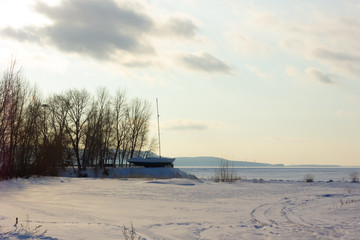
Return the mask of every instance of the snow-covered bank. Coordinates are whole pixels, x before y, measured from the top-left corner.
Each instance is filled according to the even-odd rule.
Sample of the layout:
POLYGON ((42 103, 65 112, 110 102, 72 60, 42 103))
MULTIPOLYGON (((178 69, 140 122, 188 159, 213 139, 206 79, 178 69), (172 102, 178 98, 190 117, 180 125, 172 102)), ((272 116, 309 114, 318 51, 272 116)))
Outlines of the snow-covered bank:
POLYGON ((360 239, 360 184, 337 182, 328 183, 278 182, 253 183, 240 181, 233 184, 217 183, 184 179, 149 180, 143 179, 114 179, 68 178, 18 179, 0 182, 0 223, 1 229, 0 238, 15 239, 22 237, 18 234, 3 234, 14 229, 15 218, 19 217, 19 224, 24 224, 28 214, 30 230, 41 224, 41 231, 48 230, 44 235, 37 235, 37 239, 123 239, 122 232, 123 223, 128 227, 132 221, 138 234, 144 239, 360 239))
MULTIPOLYGON (((119 168, 107 167, 105 171, 102 169, 98 169, 90 168, 87 170, 81 172, 81 175, 92 178, 99 178, 97 177, 106 178, 154 178, 161 179, 180 178, 184 178, 197 179, 192 175, 187 173, 177 168, 163 168, 165 167, 157 168, 143 168, 139 167, 129 168, 119 168)), ((75 172, 72 168, 68 168, 61 172, 60 171, 60 176, 65 177, 76 177, 79 175, 76 169, 75 172)))

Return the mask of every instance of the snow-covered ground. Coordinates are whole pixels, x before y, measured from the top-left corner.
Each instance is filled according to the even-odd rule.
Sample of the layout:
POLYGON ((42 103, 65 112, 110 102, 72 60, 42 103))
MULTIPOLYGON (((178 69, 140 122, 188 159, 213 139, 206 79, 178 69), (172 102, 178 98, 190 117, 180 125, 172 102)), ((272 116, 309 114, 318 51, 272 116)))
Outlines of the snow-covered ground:
POLYGON ((255 183, 251 181, 241 181, 231 184, 185 179, 161 179, 76 178, 57 177, 53 178, 27 179, 17 179, 0 182, 0 239, 21 239, 25 238, 40 239, 124 239, 122 232, 124 224, 129 228, 132 222, 141 239, 360 239, 360 184, 347 182, 316 182, 312 183, 296 182, 271 182, 255 183), (16 217, 20 221, 14 226, 16 217))

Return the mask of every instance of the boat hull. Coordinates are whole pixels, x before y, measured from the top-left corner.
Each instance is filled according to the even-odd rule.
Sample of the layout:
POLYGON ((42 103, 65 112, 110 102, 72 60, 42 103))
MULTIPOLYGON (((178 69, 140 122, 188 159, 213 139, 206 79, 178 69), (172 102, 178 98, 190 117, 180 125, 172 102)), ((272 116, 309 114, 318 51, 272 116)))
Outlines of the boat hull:
POLYGON ((175 160, 175 158, 157 157, 144 158, 136 157, 138 158, 134 158, 127 160, 128 162, 137 166, 148 167, 172 167, 175 160))

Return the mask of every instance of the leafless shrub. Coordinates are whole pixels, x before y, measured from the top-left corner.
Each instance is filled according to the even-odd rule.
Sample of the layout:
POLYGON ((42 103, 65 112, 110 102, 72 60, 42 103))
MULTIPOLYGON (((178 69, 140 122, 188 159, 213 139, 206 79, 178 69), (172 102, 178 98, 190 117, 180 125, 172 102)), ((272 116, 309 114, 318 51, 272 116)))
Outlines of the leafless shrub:
POLYGON ((314 175, 312 174, 306 174, 304 177, 304 182, 313 182, 314 180, 314 175))
POLYGON ((241 178, 236 176, 236 175, 231 169, 227 161, 222 160, 220 166, 217 170, 214 179, 215 182, 223 182, 232 183, 236 181, 241 179, 241 178))
POLYGON ((141 236, 138 236, 132 223, 131 221, 131 227, 130 229, 125 227, 125 225, 123 225, 123 229, 122 232, 125 239, 126 240, 133 240, 137 239, 140 240, 141 238, 141 236))
POLYGON ((350 178, 351 182, 359 182, 359 173, 357 172, 353 172, 350 174, 350 178))

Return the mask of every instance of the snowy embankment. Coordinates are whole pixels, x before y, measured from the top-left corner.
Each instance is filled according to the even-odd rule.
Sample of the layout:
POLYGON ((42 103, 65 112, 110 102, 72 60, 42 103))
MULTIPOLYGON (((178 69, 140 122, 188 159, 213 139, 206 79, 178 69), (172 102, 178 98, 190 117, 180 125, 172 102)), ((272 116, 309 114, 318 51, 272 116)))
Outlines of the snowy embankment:
MULTIPOLYGON (((99 178, 97 177, 104 178, 155 178, 160 179, 181 178, 185 178, 196 179, 196 177, 192 175, 186 173, 177 168, 163 168, 165 167, 157 168, 144 168, 140 167, 126 168, 114 168, 110 167, 105 169, 94 169, 90 168, 86 171, 82 171, 80 175, 93 178, 99 178)), ((66 171, 61 172, 59 176, 66 177, 77 177, 79 174, 75 168, 75 173, 73 168, 68 168, 64 170, 66 171)))
POLYGON ((31 236, 35 239, 124 239, 122 233, 123 225, 129 227, 132 221, 137 233, 144 239, 317 239, 360 239, 360 184, 347 182, 318 182, 314 183, 294 182, 274 182, 254 183, 250 181, 241 181, 230 184, 184 179, 114 179, 74 178, 56 177, 57 178, 17 179, 0 182, 0 239, 17 239, 31 236), (19 223, 15 226, 15 218, 19 218, 19 223), (23 227, 20 232, 21 223, 23 227))

